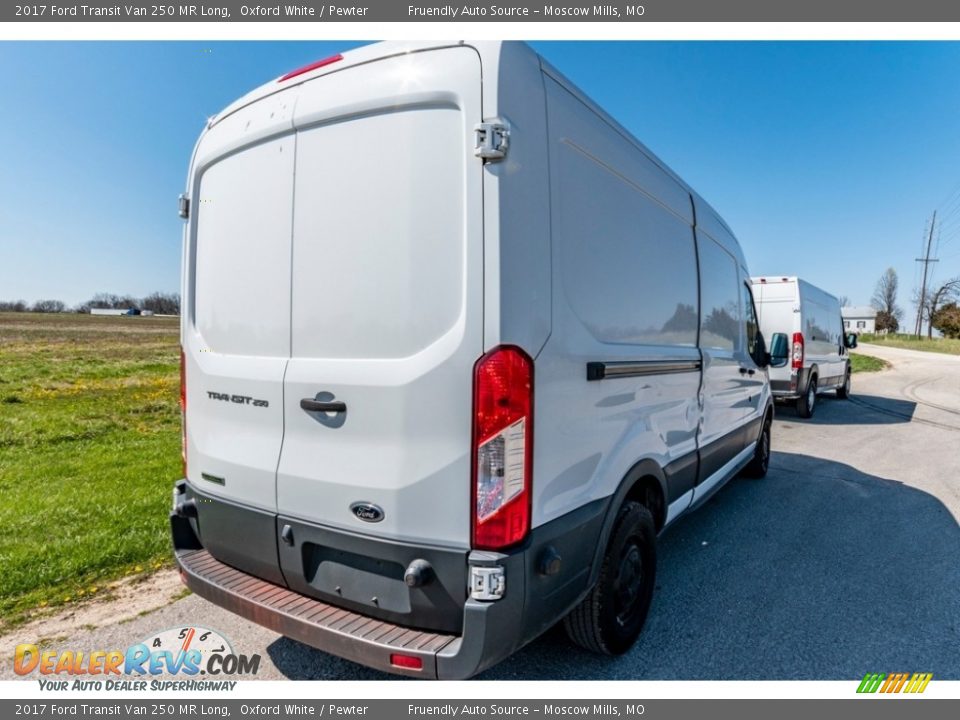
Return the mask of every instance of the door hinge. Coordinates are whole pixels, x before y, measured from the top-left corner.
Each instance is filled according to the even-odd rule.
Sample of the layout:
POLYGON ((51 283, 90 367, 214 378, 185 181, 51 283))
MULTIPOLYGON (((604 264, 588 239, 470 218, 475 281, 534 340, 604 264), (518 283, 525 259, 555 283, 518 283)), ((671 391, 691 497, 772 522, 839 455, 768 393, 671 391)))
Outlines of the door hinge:
POLYGON ((178 211, 179 217, 185 219, 189 218, 190 201, 188 196, 185 194, 180 194, 178 197, 178 211))
POLYGON ((507 123, 497 120, 478 123, 474 129, 476 134, 475 155, 483 160, 496 161, 504 158, 509 145, 509 137, 510 131, 507 123))

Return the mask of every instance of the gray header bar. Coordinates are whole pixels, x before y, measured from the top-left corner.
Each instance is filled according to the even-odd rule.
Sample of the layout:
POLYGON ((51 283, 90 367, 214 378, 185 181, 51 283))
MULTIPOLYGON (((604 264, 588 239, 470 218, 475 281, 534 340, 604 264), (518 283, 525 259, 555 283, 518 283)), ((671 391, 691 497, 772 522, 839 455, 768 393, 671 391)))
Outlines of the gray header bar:
POLYGON ((86 0, 79 2, 3 3, 0 7, 0 22, 265 22, 405 22, 685 22, 960 22, 960 3, 937 0, 804 0, 800 1, 742 0, 638 0, 634 3, 615 2, 607 4, 576 3, 571 0, 506 0, 499 2, 470 0, 466 3, 413 0, 370 0, 323 2, 315 0, 294 0, 287 2, 244 3, 237 0, 216 0, 206 3, 165 4, 115 3, 86 0))
MULTIPOLYGON (((175 699, 159 697, 149 701, 131 700, 120 697, 109 700, 79 698, 68 700, 46 698, 20 701, 0 700, 0 717, 81 718, 111 715, 124 718, 161 716, 169 720, 204 719, 223 717, 280 719, 309 717, 338 719, 350 717, 374 720, 497 718, 504 720, 568 719, 572 717, 611 720, 661 720, 669 718, 709 718, 713 720, 808 720, 820 717, 842 717, 851 720, 901 720, 907 713, 912 720, 931 720, 957 716, 960 701, 946 700, 887 698, 836 700, 590 700, 537 700, 489 699, 411 700, 407 699, 357 700, 330 699, 320 700, 290 699, 241 700, 202 696, 192 697, 181 694, 175 699)), ((857 682, 851 682, 851 696, 855 691, 857 682)))

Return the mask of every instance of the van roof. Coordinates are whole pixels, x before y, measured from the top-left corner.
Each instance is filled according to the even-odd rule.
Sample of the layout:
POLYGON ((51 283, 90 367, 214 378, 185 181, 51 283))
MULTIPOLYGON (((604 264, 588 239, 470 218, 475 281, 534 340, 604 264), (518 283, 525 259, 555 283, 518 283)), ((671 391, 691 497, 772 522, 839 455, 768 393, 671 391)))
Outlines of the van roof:
MULTIPOLYGON (((352 67, 388 57, 426 50, 468 44, 463 41, 444 42, 440 41, 423 42, 389 41, 375 43, 350 50, 339 54, 340 60, 326 64, 320 64, 316 68, 283 80, 287 72, 254 89, 236 100, 210 119, 207 127, 212 127, 228 116, 244 107, 268 96, 322 76, 338 72, 352 67)), ((499 46, 499 42, 489 43, 469 43, 470 47, 475 47, 484 55, 482 46, 499 46)))
POLYGON ((755 284, 762 283, 766 284, 783 283, 795 283, 799 281, 798 276, 755 276, 751 278, 751 282, 755 284))
POLYGON ((735 242, 731 249, 741 264, 745 264, 741 249, 734 233, 717 211, 655 154, 620 123, 525 43, 505 41, 388 41, 374 43, 341 53, 331 63, 315 62, 316 67, 299 73, 294 69, 258 87, 233 102, 208 121, 207 130, 230 115, 255 102, 276 93, 317 78, 363 64, 386 58, 410 53, 447 47, 467 46, 476 50, 481 57, 481 68, 498 68, 504 44, 521 46, 537 58, 544 72, 571 92, 638 148, 692 196, 696 210, 697 224, 717 240, 723 242, 724 231, 735 242))

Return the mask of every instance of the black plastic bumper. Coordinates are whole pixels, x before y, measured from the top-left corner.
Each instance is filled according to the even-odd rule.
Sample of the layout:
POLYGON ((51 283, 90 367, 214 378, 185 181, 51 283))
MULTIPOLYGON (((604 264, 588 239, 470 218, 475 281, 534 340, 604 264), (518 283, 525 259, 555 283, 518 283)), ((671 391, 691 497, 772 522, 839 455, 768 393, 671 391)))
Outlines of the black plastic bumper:
MULTIPOLYGON (((184 583, 196 594, 247 619, 329 653, 387 672, 425 678, 467 679, 505 658, 562 618, 587 592, 590 566, 606 505, 601 500, 534 530, 525 543, 508 553, 464 552, 465 570, 472 566, 500 566, 506 574, 506 591, 501 599, 490 602, 465 599, 457 609, 461 623, 458 633, 411 627, 314 596, 302 594, 269 571, 256 574, 236 567, 238 555, 220 559, 201 542, 194 508, 183 511, 182 499, 170 517, 175 556, 184 583), (399 666, 390 659, 395 653, 420 658, 421 669, 399 666)), ((192 499, 185 481, 179 482, 178 497, 192 499)), ((256 558, 253 567, 259 567, 264 558, 256 558)))

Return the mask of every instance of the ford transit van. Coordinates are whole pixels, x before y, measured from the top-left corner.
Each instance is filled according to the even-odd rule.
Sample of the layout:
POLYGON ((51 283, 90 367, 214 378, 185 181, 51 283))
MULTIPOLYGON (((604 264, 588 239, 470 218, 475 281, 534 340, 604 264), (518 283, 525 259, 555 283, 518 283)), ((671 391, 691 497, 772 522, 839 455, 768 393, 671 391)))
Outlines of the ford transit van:
POLYGON ((320 61, 267 83, 211 118, 195 148, 179 210, 185 219, 183 257, 182 378, 184 477, 175 487, 170 523, 182 580, 198 595, 284 635, 374 668, 417 677, 468 678, 509 655, 561 620, 574 642, 599 653, 622 654, 634 643, 646 619, 655 586, 657 535, 741 471, 763 477, 770 457, 772 406, 766 367, 772 361, 758 327, 746 261, 731 230, 710 206, 635 138, 525 44, 493 43, 376 44, 320 61))

